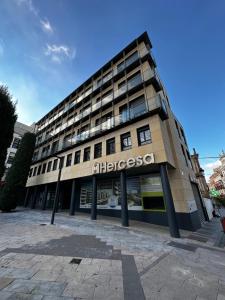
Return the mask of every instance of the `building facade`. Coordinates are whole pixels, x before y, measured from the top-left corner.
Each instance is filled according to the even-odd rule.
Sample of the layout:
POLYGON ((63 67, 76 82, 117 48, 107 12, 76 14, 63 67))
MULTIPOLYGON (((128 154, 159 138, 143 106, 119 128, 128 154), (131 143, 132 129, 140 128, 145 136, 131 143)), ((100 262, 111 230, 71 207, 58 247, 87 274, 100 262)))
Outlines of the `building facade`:
POLYGON ((157 224, 168 225, 172 231, 178 226, 185 229, 196 230, 205 218, 194 172, 191 165, 191 159, 183 128, 172 112, 166 92, 156 71, 156 63, 151 52, 152 46, 146 31, 121 51, 60 103, 44 116, 36 125, 37 141, 29 177, 27 183, 27 193, 25 204, 33 208, 51 209, 54 201, 57 177, 59 172, 59 157, 61 157, 62 168, 59 198, 59 209, 68 209, 72 215, 77 211, 89 212, 94 220, 98 214, 121 217, 123 225, 128 225, 128 218, 157 224))
POLYGON ((217 191, 219 196, 225 197, 225 153, 223 150, 222 152, 219 156, 220 166, 219 166, 213 170, 213 174, 210 177, 209 182, 209 186, 210 190, 215 191, 217 191))
POLYGON ((16 122, 14 128, 13 138, 10 146, 7 150, 7 155, 5 163, 5 173, 2 178, 2 182, 4 182, 6 174, 7 174, 8 170, 11 166, 16 153, 19 146, 21 140, 23 136, 26 132, 34 132, 35 126, 36 125, 31 126, 18 122, 16 122))
POLYGON ((209 188, 207 184, 204 172, 204 169, 200 166, 199 159, 199 154, 197 153, 195 149, 193 149, 193 153, 191 156, 191 158, 193 169, 195 173, 196 179, 198 183, 200 191, 201 194, 203 198, 209 198, 209 188))

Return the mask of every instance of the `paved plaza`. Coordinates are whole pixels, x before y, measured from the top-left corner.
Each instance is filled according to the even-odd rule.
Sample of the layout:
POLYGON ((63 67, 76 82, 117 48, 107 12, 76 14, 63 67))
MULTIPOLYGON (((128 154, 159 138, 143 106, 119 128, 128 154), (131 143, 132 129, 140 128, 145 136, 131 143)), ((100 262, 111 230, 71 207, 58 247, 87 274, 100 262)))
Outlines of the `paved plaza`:
POLYGON ((102 217, 96 221, 91 221, 88 215, 82 214, 70 217, 62 213, 56 214, 55 225, 49 225, 50 217, 50 212, 45 212, 26 210, 21 209, 16 212, 7 214, 0 213, 0 224, 1 228, 0 241, 0 300, 30 299, 35 300, 69 300, 76 299, 113 300, 122 299, 129 300, 172 299, 176 300, 190 299, 201 300, 206 299, 225 300, 225 248, 214 247, 218 241, 218 237, 223 238, 218 220, 208 223, 200 232, 193 234, 181 231, 182 239, 171 239, 167 228, 132 221, 129 228, 120 227, 120 219, 102 217), (210 234, 213 227, 213 232, 217 230, 217 234, 210 234))

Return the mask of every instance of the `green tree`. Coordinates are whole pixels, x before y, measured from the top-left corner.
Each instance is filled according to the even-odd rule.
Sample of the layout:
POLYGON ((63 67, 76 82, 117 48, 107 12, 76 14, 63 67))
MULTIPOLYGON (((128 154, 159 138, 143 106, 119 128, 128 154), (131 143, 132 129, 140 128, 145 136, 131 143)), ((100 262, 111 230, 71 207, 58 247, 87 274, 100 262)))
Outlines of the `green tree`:
POLYGON ((0 85, 0 137, 0 179, 1 179, 4 173, 5 167, 5 162, 7 154, 7 149, 10 145, 13 137, 14 127, 16 120, 17 120, 16 109, 15 105, 12 100, 12 97, 9 92, 7 87, 2 85, 0 85))
POLYGON ((16 208, 18 202, 22 202, 24 195, 25 187, 29 171, 35 145, 35 137, 34 133, 26 132, 21 140, 20 145, 17 151, 15 156, 11 167, 8 172, 6 176, 5 184, 2 189, 0 193, 0 210, 8 212, 11 210, 16 208))

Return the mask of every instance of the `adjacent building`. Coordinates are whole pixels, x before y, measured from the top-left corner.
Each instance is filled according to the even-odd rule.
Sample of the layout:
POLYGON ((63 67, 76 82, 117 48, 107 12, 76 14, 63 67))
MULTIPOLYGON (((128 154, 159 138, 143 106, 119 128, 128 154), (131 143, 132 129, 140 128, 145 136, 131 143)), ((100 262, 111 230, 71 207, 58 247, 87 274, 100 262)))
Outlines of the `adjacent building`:
POLYGON ((200 192, 191 163, 191 159, 183 127, 172 111, 168 97, 156 70, 156 64, 151 51, 152 45, 146 32, 138 37, 111 59, 107 63, 36 123, 36 130, 37 138, 33 161, 27 183, 27 193, 25 204, 33 208, 52 209, 59 170, 59 156, 61 162, 62 170, 59 197, 59 209, 68 210, 73 215, 77 211, 83 211, 91 214, 92 219, 96 219, 97 213, 122 218, 122 224, 127 226, 130 219, 140 220, 156 224, 169 225, 173 236, 176 236, 176 226, 183 229, 194 230, 198 229, 206 217, 204 213, 200 192))
POLYGON ((209 188, 207 184, 204 172, 204 169, 200 166, 199 159, 199 154, 197 153, 195 149, 193 149, 193 153, 191 156, 191 158, 193 169, 195 173, 196 179, 198 183, 200 191, 201 194, 203 198, 209 198, 209 188))
POLYGON ((21 140, 23 136, 26 132, 33 132, 35 128, 35 126, 34 125, 30 126, 27 125, 19 122, 16 122, 14 128, 13 138, 10 146, 7 150, 7 155, 5 163, 5 173, 2 178, 1 181, 4 182, 6 174, 11 166, 16 153, 19 146, 21 140))
POLYGON ((223 150, 222 152, 219 156, 220 166, 219 166, 213 170, 213 174, 210 176, 209 183, 209 187, 213 192, 213 190, 218 192, 218 195, 225 197, 225 153, 223 150))

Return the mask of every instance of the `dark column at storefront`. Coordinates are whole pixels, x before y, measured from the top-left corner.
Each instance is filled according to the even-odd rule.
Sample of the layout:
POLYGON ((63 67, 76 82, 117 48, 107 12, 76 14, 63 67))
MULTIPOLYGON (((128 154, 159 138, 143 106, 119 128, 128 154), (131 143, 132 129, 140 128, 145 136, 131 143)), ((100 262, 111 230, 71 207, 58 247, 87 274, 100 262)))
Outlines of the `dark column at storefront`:
POLYGON ((128 207, 127 200, 127 186, 126 182, 127 180, 126 172, 124 169, 120 174, 120 184, 121 202, 121 217, 122 225, 127 227, 128 225, 129 227, 128 207))
POLYGON ((42 210, 45 210, 46 208, 47 199, 48 191, 48 187, 46 183, 44 190, 44 193, 42 205, 42 210))
POLYGON ((24 207, 27 207, 28 205, 29 196, 30 192, 29 194, 30 190, 29 186, 26 190, 26 193, 24 203, 24 207))
POLYGON ((31 208, 31 209, 35 209, 37 195, 38 187, 36 186, 35 185, 32 199, 31 208))
POLYGON ((92 199, 91 214, 91 218, 92 220, 96 220, 97 218, 97 180, 96 175, 93 175, 92 180, 92 199))
POLYGON ((167 168, 166 164, 161 164, 160 167, 160 172, 162 184, 163 191, 167 214, 168 218, 168 222, 171 236, 176 238, 180 238, 180 236, 176 215, 174 204, 170 187, 170 185, 168 177, 167 168))
POLYGON ((72 182, 71 198, 70 205, 70 215, 75 215, 75 211, 76 199, 76 183, 75 178, 72 182))

